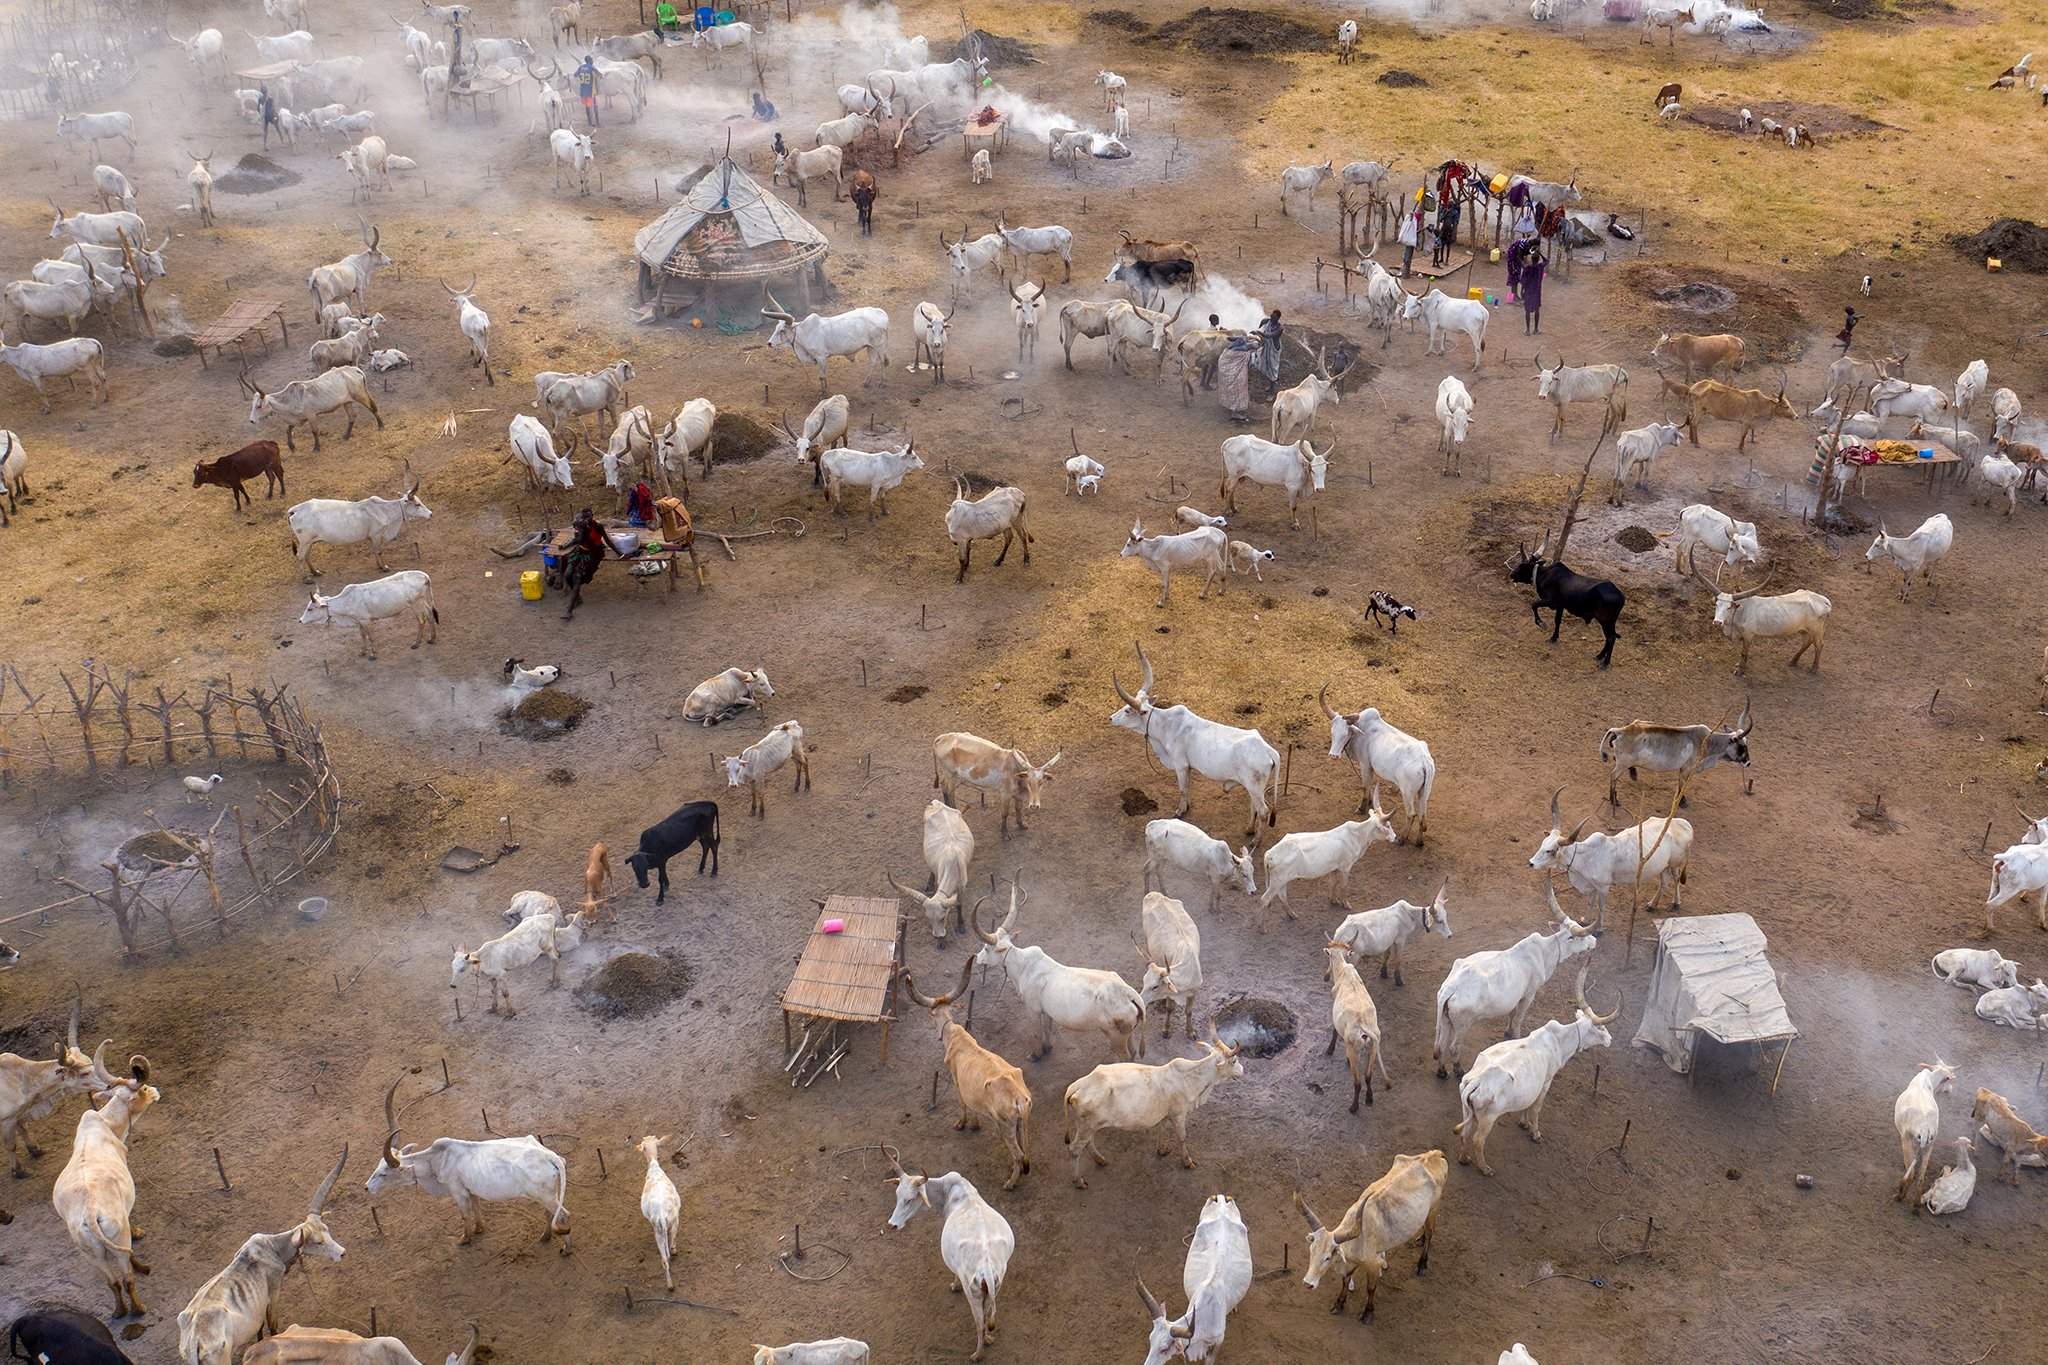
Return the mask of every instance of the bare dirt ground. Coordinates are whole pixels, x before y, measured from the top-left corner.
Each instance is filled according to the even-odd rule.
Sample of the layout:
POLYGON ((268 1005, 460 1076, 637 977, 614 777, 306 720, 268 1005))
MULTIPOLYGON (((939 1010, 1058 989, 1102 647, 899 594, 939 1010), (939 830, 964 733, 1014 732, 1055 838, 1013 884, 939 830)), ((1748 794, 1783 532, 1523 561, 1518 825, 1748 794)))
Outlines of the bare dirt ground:
MULTIPOLYGON (((219 489, 191 490, 188 462, 255 436, 233 375, 110 338, 111 405, 60 392, 48 417, 4 374, 6 420, 34 461, 24 515, 1 535, 0 654, 52 682, 85 655, 166 683, 266 674, 294 685, 323 723, 350 798, 341 855, 311 890, 335 908, 315 926, 283 910, 179 956, 120 963, 111 926, 90 914, 5 927, 23 953, 0 1022, 60 1008, 75 977, 89 1001, 88 1038, 148 1052, 165 1100, 142 1121, 132 1153, 154 1271, 132 1354, 175 1359, 175 1312, 249 1232, 287 1227, 343 1142, 351 1146, 332 1219, 347 1261, 287 1281, 281 1320, 393 1332, 437 1359, 480 1322, 493 1359, 742 1360, 748 1342, 859 1335, 881 1362, 962 1360, 972 1329, 922 1220, 887 1236, 881 1143, 931 1171, 959 1169, 1012 1221, 1016 1247, 991 1360, 1134 1360, 1143 1348, 1133 1272, 1173 1299, 1184 1239, 1213 1192, 1232 1195, 1250 1226, 1257 1279, 1229 1326, 1230 1358, 1488 1361, 1515 1339, 1546 1362, 1960 1360, 2034 1338, 2044 1281, 2037 1174, 1949 1221, 1902 1209, 1891 1097, 1937 1054, 1962 1068, 1943 1134, 1967 1131, 1968 1091, 1991 1085, 2040 1118, 2032 1038, 1990 1028, 1926 960, 1935 950, 1987 942, 2022 961, 2030 978, 2048 940, 2009 910, 1986 936, 1980 902, 1992 849, 2039 803, 2036 640, 2028 628, 2044 512, 2032 496, 2011 519, 1890 470, 1849 511, 1897 530, 1945 510, 1957 525, 1938 603, 1864 571, 1861 537, 1820 537, 1798 518, 1811 433, 1791 422, 1762 431, 1753 458, 1715 423, 1659 465, 1651 491, 1609 510, 1598 463, 1570 558, 1630 597, 1612 670, 1593 668, 1597 631, 1569 621, 1555 647, 1500 559, 1555 521, 1598 417, 1576 410, 1555 444, 1534 393, 1535 343, 1506 304, 1494 315, 1461 479, 1439 476, 1431 398, 1447 364, 1401 331, 1384 351, 1310 265, 1335 248, 1324 192, 1304 222, 1273 216, 1240 146, 1297 69, 1239 52, 1135 44, 1050 5, 974 13, 989 30, 1045 44, 1045 65, 997 72, 1031 99, 1100 120, 1100 66, 1132 74, 1136 156, 1073 179, 1026 138, 971 190, 956 143, 883 171, 874 237, 815 192, 843 305, 880 304, 896 319, 891 370, 854 395, 856 423, 911 431, 932 464, 1014 481, 1031 494, 1030 565, 976 563, 957 587, 940 526, 950 481, 914 478, 874 524, 822 505, 780 456, 719 469, 692 507, 710 525, 802 517, 808 534, 713 550, 706 593, 637 587, 607 564, 572 624, 492 554, 541 522, 502 434, 533 373, 622 356, 638 368, 634 397, 663 409, 698 395, 795 419, 817 396, 765 337, 637 328, 629 322, 631 236, 744 105, 738 68, 674 59, 649 121, 600 133, 600 194, 556 194, 523 105, 493 126, 391 121, 421 170, 366 209, 398 268, 377 280, 389 340, 422 360, 376 390, 386 423, 286 458, 291 501, 396 488, 409 460, 435 516, 392 563, 434 574, 440 635, 416 653, 304 626, 281 500, 236 516, 219 489), (1146 805, 1172 809, 1172 781, 1105 719, 1142 640, 1160 691, 1294 749, 1278 831, 1323 829, 1349 816, 1356 771, 1325 762, 1318 687, 1430 740, 1440 769, 1427 848, 1375 849, 1353 876, 1356 908, 1425 897, 1447 876, 1456 938, 1410 952, 1405 990, 1373 980, 1395 1084, 1355 1118, 1343 1112, 1344 1063, 1324 1056, 1320 946, 1341 911, 1297 887, 1298 920, 1187 895, 1204 935, 1205 1012, 1241 992, 1293 1010, 1299 1041, 1217 1096, 1192 1128, 1199 1169, 1153 1157, 1150 1134, 1108 1140, 1115 1163, 1078 1192, 1068 1184, 1059 1097, 1105 1059, 1083 1036, 1030 1067, 1035 1170, 1014 1193, 989 1134, 954 1134, 933 1028, 906 1007, 886 1067, 864 1034, 837 1079, 791 1089, 775 1002, 821 896, 876 893, 918 864, 918 815, 930 794, 928 742, 956 727, 1064 756, 1029 832, 1002 837, 979 809, 975 883, 1022 874, 1022 937, 1073 963, 1142 970, 1133 949, 1146 805), (1543 1145, 1497 1130, 1492 1181, 1453 1166, 1427 1278, 1396 1252, 1370 1326, 1326 1313, 1331 1290, 1301 1286, 1301 1227, 1288 1203, 1300 1189, 1327 1220, 1385 1169, 1393 1154, 1451 1146, 1456 1097, 1428 1066, 1431 997, 1453 955, 1508 945, 1544 918, 1528 859, 1561 782, 1571 819, 1601 812, 1600 731, 1633 718, 1711 721, 1752 698, 1752 796, 1738 772, 1713 772, 1688 811, 1697 829, 1685 912, 1753 914, 1768 935, 1800 1039, 1773 1098, 1769 1072, 1738 1063, 1690 1083, 1628 1043, 1640 1014, 1655 930, 1619 913, 1594 957, 1596 1003, 1627 997, 1613 1049, 1576 1061, 1552 1090, 1543 1145), (1022 365, 998 285, 972 281, 946 381, 904 371, 920 297, 944 300, 950 273, 933 247, 963 219, 1067 223, 1077 238, 1074 278, 1052 297, 1094 297, 1117 229, 1198 240, 1212 271, 1325 331, 1354 334, 1384 368, 1329 415, 1337 446, 1314 537, 1271 491, 1248 491, 1231 533, 1279 551, 1263 582, 1155 611, 1156 581, 1114 554, 1135 517, 1158 530, 1181 500, 1214 510, 1217 444, 1232 428, 1203 394, 1190 406, 1173 378, 1111 374, 1097 342, 1061 367, 1055 330, 1022 365), (446 986, 447 955, 499 930, 511 895, 539 887, 569 900, 593 839, 617 857, 684 800, 724 805, 722 875, 690 877, 662 908, 627 881, 617 924, 562 963, 563 990, 520 974, 516 1019, 446 986), (413 1192, 378 1199, 362 1183, 381 1137, 380 1095, 402 1073, 405 1139, 537 1133, 570 1158, 574 1255, 551 1252, 531 1208, 497 1208, 481 1241, 457 1248, 455 1214, 413 1192), (1666 531, 1695 500, 1757 521, 1783 581, 1834 602, 1821 670, 1784 667, 1787 646, 1760 644, 1747 681, 1711 622, 1711 600, 1627 527, 1666 531), (679 720, 696 680, 732 663, 764 664, 778 690, 768 720, 800 718, 813 747, 814 791, 776 785, 754 821, 712 785, 707 756, 751 742, 761 722, 703 732, 679 720), (564 668, 563 686, 593 704, 574 732, 545 744, 499 734, 497 667, 508 654, 564 668), (692 974, 673 1007, 636 1019, 602 1020, 572 990, 622 950, 680 954, 692 974), (676 1294, 708 1309, 660 1299, 660 1268, 637 1206, 641 1133, 678 1133, 684 1203, 676 1294), (464 365, 452 305, 433 280, 479 274, 497 385, 464 365), (1068 427, 1109 468, 1099 499, 1060 494, 1068 427), (466 879, 436 869, 452 844, 491 849, 509 815, 518 853, 466 879), (1393 641, 1359 622, 1373 587, 1423 613, 1393 641)), ((1708 280, 1769 306, 1739 305, 1810 405, 1832 352, 1825 338, 1848 301, 1868 315, 1858 350, 1898 345, 1916 379, 1945 384, 1970 358, 2025 397, 2048 393, 2038 277, 1989 276, 1945 248, 1899 251, 1870 301, 1852 294, 1863 259, 1777 261, 1730 254, 1717 222, 1677 203, 1650 213, 1639 263, 1582 266, 1552 278, 1541 351, 1631 366, 1630 426, 1657 417, 1647 348, 1676 314, 1650 297, 1673 281, 1708 280)), ((173 216, 186 146, 219 144, 222 165, 255 145, 219 95, 194 86, 174 48, 130 101, 146 137, 134 167, 152 222, 176 232, 166 292, 197 322, 252 292, 287 301, 294 345, 258 366, 265 383, 303 374, 305 272, 353 248, 357 228, 340 171, 322 145, 279 158, 306 176, 298 187, 220 202, 221 226, 173 216)), ((174 796, 162 773, 0 794, 0 919, 48 898, 174 796)), ((76 1107, 37 1125, 47 1154, 0 1190, 0 1312, 59 1298, 103 1312, 105 1296, 47 1201, 76 1107)), ((0 250, 22 274, 45 247, 45 191, 76 207, 82 170, 9 151, 0 250)), ((860 63, 846 57, 769 68, 794 143, 860 63)), ((1580 52, 1636 62, 1634 31, 1501 31, 1562 80, 1580 52)), ((1020 1061, 1035 1032, 998 976, 977 987, 975 1032, 1020 1061)), ((395 43, 375 7, 319 19, 323 39, 396 66, 395 43)), ((1197 780, 1191 817, 1219 835, 1240 829, 1242 799, 1197 780)), ((1560 176, 1599 135, 1599 110, 1554 131, 1560 176)), ((914 928, 908 962, 922 982, 961 961, 914 928)), ((1989 172, 1983 216, 2028 215, 2020 189, 1989 172)), ((362 550, 325 552, 329 585, 375 576, 362 550)), ((947 7, 912 7, 905 28, 948 36, 947 7)), ((1367 129, 1333 149, 1338 161, 1386 150, 1367 129)), ((1568 1010, 1568 981, 1552 982, 1532 1019, 1568 1010)))

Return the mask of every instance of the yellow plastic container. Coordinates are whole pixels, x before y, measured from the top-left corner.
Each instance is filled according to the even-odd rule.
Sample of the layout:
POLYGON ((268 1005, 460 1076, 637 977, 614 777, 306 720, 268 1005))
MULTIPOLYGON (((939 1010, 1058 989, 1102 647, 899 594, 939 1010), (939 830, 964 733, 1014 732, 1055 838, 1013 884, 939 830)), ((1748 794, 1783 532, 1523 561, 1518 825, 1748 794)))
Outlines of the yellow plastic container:
POLYGON ((1987 257, 1986 262, 1987 271, 1995 273, 2002 270, 2002 259, 1993 257, 1987 257))
POLYGON ((543 595, 542 575, 539 570, 526 570, 520 574, 520 589, 523 599, 529 601, 540 601, 543 595))
POLYGON ((1501 173, 1495 175, 1489 183, 1489 189, 1492 194, 1497 195, 1504 194, 1509 185, 1509 178, 1507 174, 1501 173))
POLYGON ((1484 301, 1486 292, 1483 287, 1475 286, 1470 286, 1467 292, 1467 299, 1471 301, 1484 301))
POLYGON ((1490 249, 1489 256, 1490 263, 1498 264, 1500 262, 1502 253, 1498 247, 1490 249))

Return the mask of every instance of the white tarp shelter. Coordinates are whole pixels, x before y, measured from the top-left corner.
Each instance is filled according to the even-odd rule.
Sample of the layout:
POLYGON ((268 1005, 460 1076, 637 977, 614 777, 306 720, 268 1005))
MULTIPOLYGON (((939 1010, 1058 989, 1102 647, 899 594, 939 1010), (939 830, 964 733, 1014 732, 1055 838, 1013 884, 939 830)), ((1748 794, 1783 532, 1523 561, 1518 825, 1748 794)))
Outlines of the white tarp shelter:
MULTIPOLYGON (((1660 1051, 1671 1069, 1683 1075, 1693 1070, 1697 1042, 1701 1034, 1722 1045, 1784 1043, 1786 1049, 1799 1036, 1782 999, 1762 931, 1748 914, 1722 914, 1665 920, 1659 927, 1659 940, 1646 1006, 1633 1042, 1660 1051)), ((1777 1070, 1781 1075, 1785 1053, 1780 1054, 1777 1070)))

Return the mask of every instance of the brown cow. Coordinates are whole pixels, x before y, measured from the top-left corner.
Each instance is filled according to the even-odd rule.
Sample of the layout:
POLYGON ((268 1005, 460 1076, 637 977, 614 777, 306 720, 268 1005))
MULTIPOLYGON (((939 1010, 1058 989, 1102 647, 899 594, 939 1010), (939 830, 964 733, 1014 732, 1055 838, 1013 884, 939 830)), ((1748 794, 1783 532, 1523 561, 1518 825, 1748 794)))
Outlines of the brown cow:
POLYGON ((1702 411, 1715 418, 1740 423, 1743 428, 1736 449, 1742 451, 1756 426, 1778 417, 1796 420, 1797 412, 1785 397, 1783 381, 1777 395, 1773 396, 1756 389, 1739 389, 1712 379, 1701 379, 1689 387, 1690 404, 1686 425, 1692 445, 1698 446, 1697 424, 1702 411))
POLYGON ((243 482, 261 473, 266 479, 266 501, 271 497, 273 487, 278 495, 284 494, 285 486, 278 444, 274 441, 262 440, 250 444, 232 453, 213 460, 196 462, 194 467, 193 488, 199 488, 208 484, 230 488, 236 511, 246 502, 253 506, 253 499, 243 487, 243 482))

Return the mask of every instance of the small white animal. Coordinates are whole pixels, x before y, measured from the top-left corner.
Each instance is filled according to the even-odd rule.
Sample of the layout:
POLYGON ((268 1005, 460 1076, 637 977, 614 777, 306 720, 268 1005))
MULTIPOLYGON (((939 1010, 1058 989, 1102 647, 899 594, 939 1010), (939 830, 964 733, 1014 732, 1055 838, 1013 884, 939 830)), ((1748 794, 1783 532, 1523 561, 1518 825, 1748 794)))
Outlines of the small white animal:
POLYGON ((1207 527, 1227 530, 1227 520, 1221 516, 1213 516, 1187 505, 1182 505, 1175 510, 1175 521, 1185 528, 1191 530, 1207 527))
POLYGON ((1780 131, 1781 125, 1776 121, 1766 116, 1758 120, 1758 126, 1762 134, 1766 136, 1776 135, 1780 131))
POLYGON ((2004 958, 1994 949, 1952 948, 1934 955, 1931 962, 1934 975, 1952 985, 1980 990, 1988 990, 2012 987, 2018 984, 2019 963, 2004 958))
POLYGON ((1127 110, 1123 103, 1119 102, 1114 109, 1114 123, 1113 134, 1119 141, 1129 138, 1129 119, 1127 110))
POLYGON ((509 658, 504 661, 503 670, 510 686, 521 689, 540 689, 554 684, 560 677, 560 668, 550 663, 530 668, 524 666, 524 660, 517 658, 509 658))
POLYGON ((1065 460, 1064 465, 1069 491, 1079 492, 1077 484, 1082 477, 1091 477, 1099 480, 1105 470, 1103 465, 1087 456, 1078 453, 1065 460))
POLYGON ((1074 490, 1077 495, 1084 495, 1091 492, 1099 493, 1099 483, 1102 475, 1094 473, 1087 473, 1074 477, 1074 490))
POLYGON ((971 185, 979 185, 992 181, 992 160, 989 152, 985 147, 976 151, 971 162, 971 185))
POLYGON ((1866 274, 1861 277, 1860 290, 1863 297, 1871 297, 1873 278, 1870 274, 1866 274))
POLYGON ((1675 100, 1666 104, 1659 110, 1658 115, 1661 119, 1667 122, 1675 122, 1683 113, 1682 105, 1675 100))
POLYGON ((373 350, 369 359, 369 366, 373 371, 382 372, 411 367, 413 362, 404 351, 396 349, 373 350))
POLYGON ((1228 561, 1231 571, 1239 575, 1251 573, 1257 581, 1264 582, 1259 567, 1261 561, 1272 561, 1276 558, 1275 551, 1259 549, 1244 541, 1230 540, 1227 546, 1228 561))
POLYGON ((224 780, 220 774, 216 773, 207 777, 187 776, 182 779, 188 802, 196 797, 202 801, 210 803, 210 793, 224 780))
POLYGON ((1751 130, 1755 123, 1755 118, 1750 109, 1746 107, 1739 110, 1739 121, 1741 130, 1747 132, 1751 130))
POLYGON ((1957 1165, 1945 1167, 1922 1197, 1921 1205, 1934 1214, 1950 1214, 1964 1211, 1973 1196, 1976 1180, 1976 1170, 1970 1156, 1975 1144, 1966 1136, 1954 1140, 1957 1153, 1957 1165))

